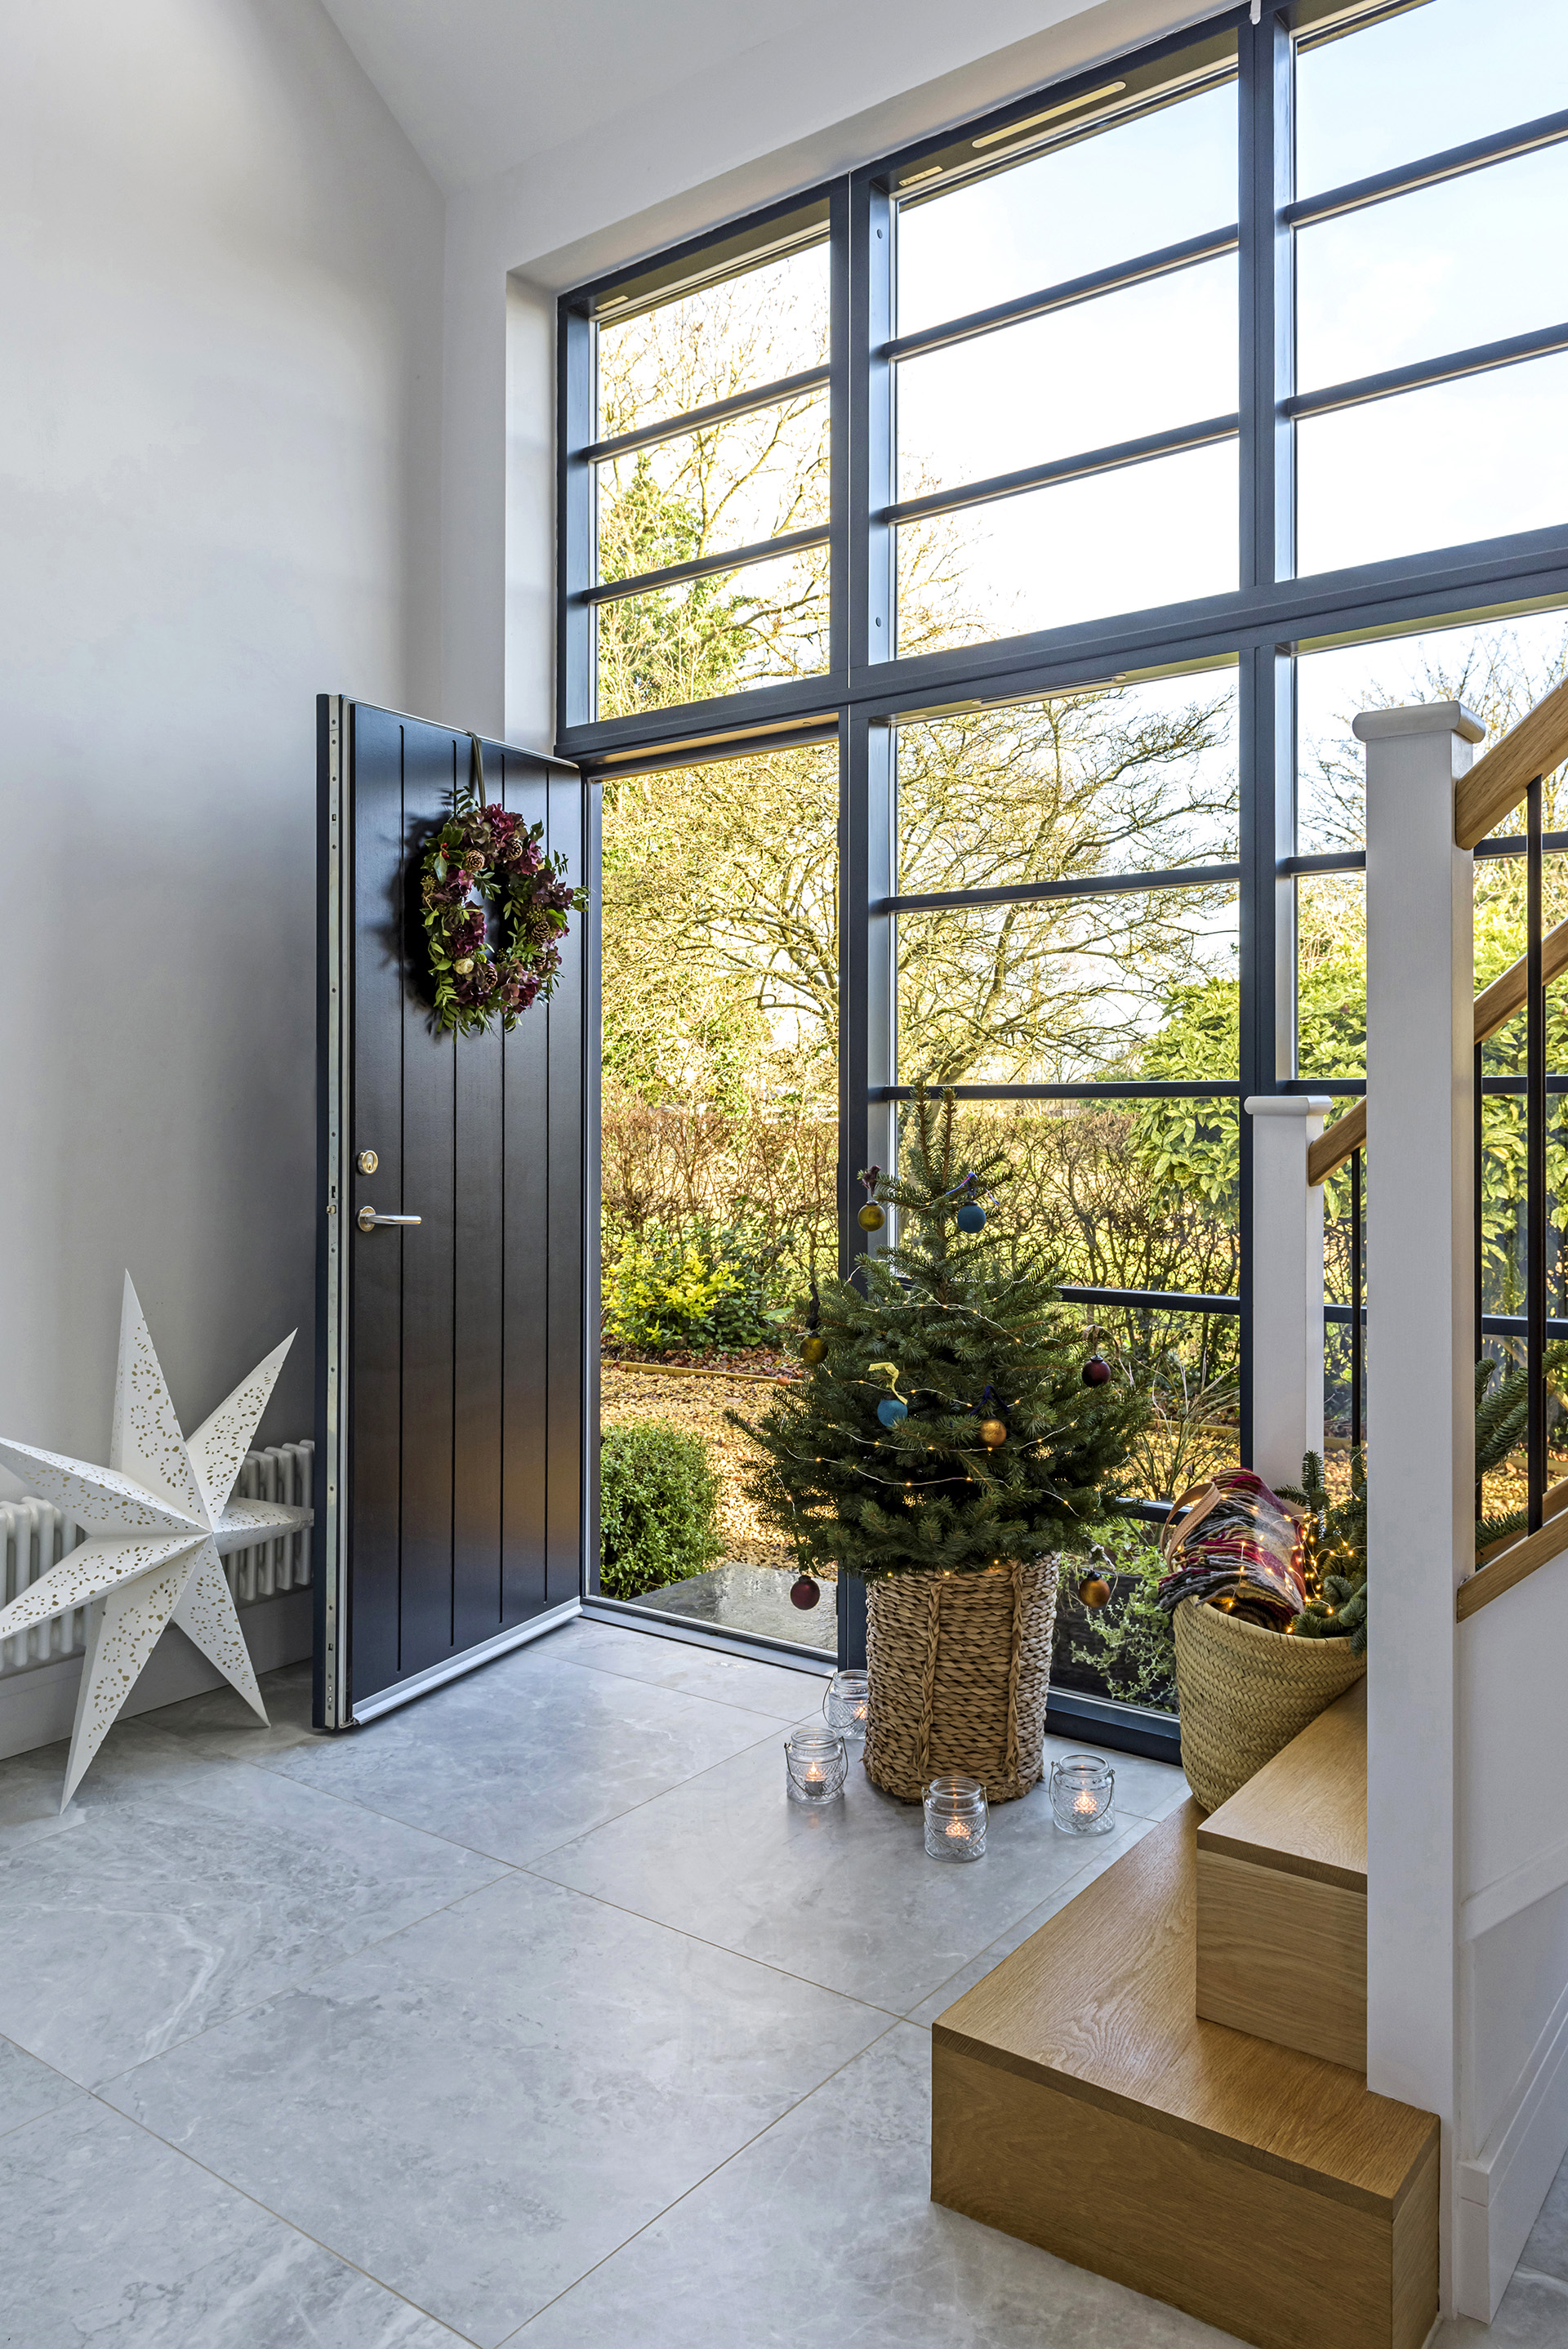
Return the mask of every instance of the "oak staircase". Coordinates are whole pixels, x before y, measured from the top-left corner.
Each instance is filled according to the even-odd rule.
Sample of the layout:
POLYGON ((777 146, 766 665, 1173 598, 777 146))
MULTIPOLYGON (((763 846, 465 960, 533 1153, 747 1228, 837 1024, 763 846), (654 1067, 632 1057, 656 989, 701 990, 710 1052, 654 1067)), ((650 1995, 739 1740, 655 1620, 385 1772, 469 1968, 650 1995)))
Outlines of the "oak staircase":
POLYGON ((1264 2349, 1419 2349, 1439 2311, 1439 2126, 1436 2118, 1366 2088, 1366 1744, 1364 1692, 1359 1687, 1325 1713, 1226 1805, 1207 1817, 1192 1801, 1146 1836, 934 2023, 933 2034, 933 2199, 1181 2309, 1264 2349))

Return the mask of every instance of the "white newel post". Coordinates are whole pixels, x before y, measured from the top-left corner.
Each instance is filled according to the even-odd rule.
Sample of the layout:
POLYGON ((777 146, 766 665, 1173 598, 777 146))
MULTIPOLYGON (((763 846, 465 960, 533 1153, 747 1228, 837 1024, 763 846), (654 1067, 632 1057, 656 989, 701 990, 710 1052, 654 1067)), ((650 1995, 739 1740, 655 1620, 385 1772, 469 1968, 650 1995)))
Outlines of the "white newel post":
POLYGON ((1252 1340, 1252 1466, 1271 1486, 1299 1484, 1305 1452, 1322 1454, 1324 1442, 1324 1191, 1307 1183, 1307 1149, 1320 1136, 1331 1102, 1325 1096, 1252 1095, 1243 1104, 1253 1122, 1252 1340))
POLYGON ((1449 702, 1363 713, 1354 730, 1367 748, 1368 1476, 1368 2087, 1439 2115, 1442 2124, 1442 2307, 1451 2308, 1451 2199, 1458 2088, 1455 1588, 1473 1565, 1472 856, 1454 846, 1454 789, 1485 730, 1461 704, 1449 702))

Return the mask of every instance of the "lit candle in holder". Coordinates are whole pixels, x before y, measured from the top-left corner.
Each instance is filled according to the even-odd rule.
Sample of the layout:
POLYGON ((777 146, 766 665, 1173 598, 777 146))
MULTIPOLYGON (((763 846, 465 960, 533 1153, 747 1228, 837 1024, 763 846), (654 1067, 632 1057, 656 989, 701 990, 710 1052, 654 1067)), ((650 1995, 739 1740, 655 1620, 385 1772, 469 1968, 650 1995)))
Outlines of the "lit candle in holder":
POLYGON ((794 1731, 785 1742, 788 1798, 802 1805, 821 1805, 841 1795, 847 1774, 848 1759, 843 1739, 832 1729, 811 1726, 794 1731))
POLYGON ((985 1857, 988 1812, 984 1786, 977 1781, 960 1775, 944 1775, 933 1780, 923 1791, 924 1844, 928 1856, 942 1861, 970 1861, 985 1857))
POLYGON ((823 1699, 823 1713, 828 1724, 851 1744, 861 1744, 865 1737, 870 1712, 868 1674, 862 1671, 841 1671, 835 1673, 828 1684, 823 1699))
POLYGON ((1057 1827, 1072 1834, 1103 1834, 1110 1831, 1114 1824, 1114 1769, 1100 1756, 1075 1753, 1053 1763, 1050 1776, 1050 1797, 1057 1827))

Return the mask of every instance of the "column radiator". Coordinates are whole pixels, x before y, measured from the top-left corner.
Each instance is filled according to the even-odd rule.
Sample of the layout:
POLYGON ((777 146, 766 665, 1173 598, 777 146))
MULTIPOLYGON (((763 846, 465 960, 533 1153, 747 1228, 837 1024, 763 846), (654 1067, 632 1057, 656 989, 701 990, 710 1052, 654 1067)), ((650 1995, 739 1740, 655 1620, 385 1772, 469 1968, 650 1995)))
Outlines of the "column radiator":
MULTIPOLYGON (((30 1497, 0 1505, 0 1600, 10 1601, 85 1537, 77 1522, 53 1505, 30 1497)), ((306 1528, 224 1557, 223 1565, 236 1604, 242 1607, 310 1585, 312 1578, 312 1532, 306 1528)), ((314 1444, 309 1441, 270 1447, 247 1454, 235 1486, 235 1495, 308 1507, 312 1505, 314 1444)), ((84 1651, 86 1609, 80 1609, 0 1642, 0 1680, 84 1651)))

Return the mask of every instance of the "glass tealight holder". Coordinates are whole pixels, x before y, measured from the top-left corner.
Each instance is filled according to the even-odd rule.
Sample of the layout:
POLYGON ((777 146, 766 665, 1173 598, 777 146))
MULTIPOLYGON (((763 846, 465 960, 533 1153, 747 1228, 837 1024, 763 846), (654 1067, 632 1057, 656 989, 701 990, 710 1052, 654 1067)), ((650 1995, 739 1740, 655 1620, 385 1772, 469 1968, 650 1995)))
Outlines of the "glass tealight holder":
POLYGON ((869 1719, 869 1678, 864 1671, 841 1671, 834 1673, 825 1691, 822 1712, 829 1727, 838 1732, 851 1744, 863 1744, 869 1719))
POLYGON ((796 1730, 785 1742, 788 1797, 792 1801, 810 1806, 830 1802, 842 1794, 849 1764, 844 1740, 834 1729, 812 1726, 796 1730))
POLYGON ((1055 1822, 1059 1830, 1075 1834, 1105 1834, 1114 1826, 1114 1769, 1100 1756, 1074 1753, 1053 1763, 1050 1776, 1050 1795, 1055 1822))
POLYGON ((985 1854, 988 1811, 984 1785, 973 1779, 963 1775, 943 1775, 934 1779, 923 1789, 924 1846, 927 1855, 936 1860, 959 1862, 977 1859, 985 1854))

